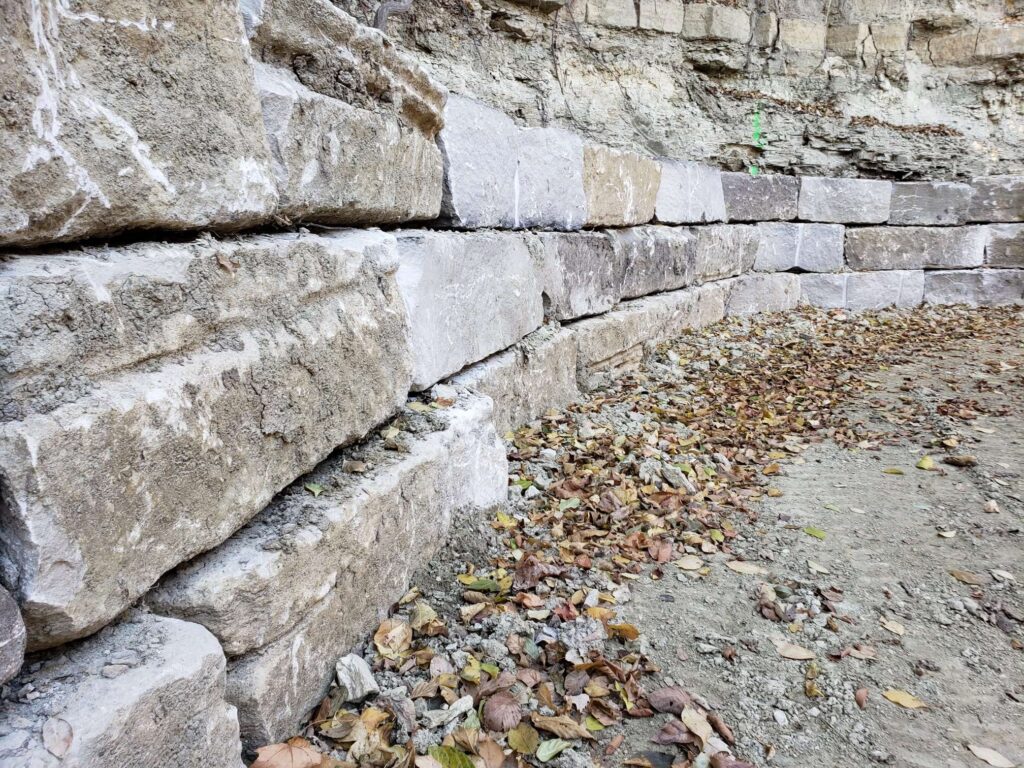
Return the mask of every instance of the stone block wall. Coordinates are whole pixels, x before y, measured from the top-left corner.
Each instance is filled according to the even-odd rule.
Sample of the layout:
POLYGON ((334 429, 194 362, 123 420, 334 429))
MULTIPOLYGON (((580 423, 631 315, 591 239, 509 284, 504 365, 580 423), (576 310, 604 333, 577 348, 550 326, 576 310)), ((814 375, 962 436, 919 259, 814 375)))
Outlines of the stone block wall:
MULTIPOLYGON (((140 21, 117 3, 81 13, 56 2, 8 4, 3 9, 13 103, 0 172, 0 612, 0 764, 239 766, 243 750, 291 735, 328 690, 336 659, 376 622, 443 541, 454 513, 485 514, 507 498, 503 433, 638 365, 657 342, 725 318, 812 305, 847 310, 955 302, 982 304, 1024 302, 1024 177, 1005 174, 951 182, 737 173, 710 164, 606 145, 565 125, 530 126, 467 96, 452 95, 388 39, 327 1, 267 0, 261 4, 187 3, 140 21)), ((606 0, 581 4, 585 22, 734 45, 761 35, 777 36, 788 66, 799 66, 821 35, 812 18, 798 25, 704 3, 619 4, 606 0)), ((899 31, 869 25, 873 46, 895 45, 899 31)))

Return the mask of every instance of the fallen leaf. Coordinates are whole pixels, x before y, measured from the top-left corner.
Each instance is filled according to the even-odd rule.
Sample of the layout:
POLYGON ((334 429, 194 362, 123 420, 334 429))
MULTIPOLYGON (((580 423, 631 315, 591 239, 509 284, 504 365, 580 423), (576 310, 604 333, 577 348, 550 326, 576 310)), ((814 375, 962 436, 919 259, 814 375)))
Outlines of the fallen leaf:
POLYGON ((812 651, 797 645, 778 639, 772 641, 778 653, 785 658, 792 660, 810 660, 815 658, 815 653, 812 651))
POLYGON ((888 631, 900 636, 904 635, 906 631, 905 627, 899 622, 884 617, 880 619, 880 626, 881 626, 888 631))
POLYGON ((977 757, 995 768, 1015 768, 1015 764, 1000 753, 993 749, 978 745, 968 743, 966 747, 977 757))
POLYGON ((257 749, 257 758, 250 768, 319 768, 323 755, 302 739, 293 739, 288 742, 265 746, 257 749))
POLYGON ((700 740, 702 747, 708 743, 714 736, 714 731, 706 716, 693 707, 686 706, 680 716, 680 718, 685 726, 700 740))
POLYGON ((587 729, 568 715, 552 716, 545 716, 535 712, 531 716, 532 723, 538 729, 552 733, 560 738, 577 739, 590 739, 594 738, 587 729))
POLYGON ((323 492, 324 488, 320 485, 316 483, 311 483, 304 484, 304 488, 311 493, 314 497, 318 497, 323 492))
POLYGON ((430 757, 434 758, 443 768, 474 768, 473 762, 469 756, 454 747, 440 746, 430 746, 427 751, 430 757))
POLYGON ((527 723, 520 723, 517 727, 513 728, 508 734, 508 746, 520 754, 531 755, 535 753, 540 742, 540 737, 538 733, 532 726, 527 723))
POLYGON ((809 526, 802 529, 804 533, 817 539, 822 540, 826 539, 826 532, 818 527, 809 526))
POLYGON ((383 621, 379 626, 373 637, 374 643, 381 657, 391 660, 400 660, 408 653, 412 640, 412 630, 409 625, 402 621, 390 618, 383 621))
POLYGON ((886 699, 902 707, 910 709, 918 709, 928 707, 925 703, 916 697, 909 693, 900 689, 888 689, 882 693, 886 699))
POLYGON ((885 474, 892 475, 903 475, 905 474, 903 470, 898 468, 887 468, 881 471, 885 474))
POLYGON ((943 457, 942 462, 948 465, 960 468, 964 468, 976 466, 978 463, 977 457, 970 455, 951 455, 943 457))
POLYGON ((947 530, 945 531, 939 531, 937 536, 944 538, 953 538, 956 534, 956 530, 947 530))
POLYGON ((70 749, 74 737, 72 726, 64 719, 57 717, 49 717, 42 726, 42 739, 44 747, 53 755, 58 758, 62 758, 70 749))
POLYGON ((693 700, 690 694, 681 687, 677 686, 662 687, 647 694, 648 701, 652 708, 661 713, 670 713, 674 715, 680 715, 685 707, 692 705, 693 700))
POLYGON ((970 572, 954 569, 949 572, 955 579, 965 584, 975 586, 979 586, 983 584, 983 580, 978 576, 970 572))
POLYGON ((746 561, 733 560, 726 563, 728 568, 738 573, 749 575, 762 575, 768 573, 767 569, 746 561))
POLYGON ((866 707, 869 692, 867 688, 859 688, 855 693, 855 701, 860 709, 865 709, 866 707))
POLYGON ((535 754, 539 761, 545 763, 552 759, 566 749, 572 746, 570 743, 561 739, 552 739, 541 742, 538 746, 535 754))
POLYGON ((687 571, 692 571, 699 570, 703 565, 703 561, 695 555, 687 555, 673 562, 674 564, 681 569, 687 571))
POLYGON ((827 575, 831 572, 823 566, 812 560, 807 560, 807 566, 811 572, 817 574, 827 575))
POLYGON ((920 459, 915 466, 919 469, 928 471, 935 470, 937 465, 933 458, 930 455, 926 455, 920 459))
POLYGON ((501 691, 488 698, 484 705, 482 721, 485 727, 489 730, 503 733, 514 728, 520 723, 522 716, 522 710, 521 706, 514 696, 506 691, 501 691))

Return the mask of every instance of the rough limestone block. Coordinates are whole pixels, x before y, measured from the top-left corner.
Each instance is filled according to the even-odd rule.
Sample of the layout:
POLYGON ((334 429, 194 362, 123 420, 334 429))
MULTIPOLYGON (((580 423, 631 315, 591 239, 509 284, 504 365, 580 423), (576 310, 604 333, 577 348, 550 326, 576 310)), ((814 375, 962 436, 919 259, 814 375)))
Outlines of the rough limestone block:
POLYGON ((23 662, 26 643, 26 630, 17 605, 14 600, 4 588, 0 585, 0 686, 18 673, 23 662))
POLYGON ((583 226, 587 219, 587 203, 583 175, 583 141, 575 134, 556 127, 522 129, 517 135, 518 155, 514 223, 515 227, 575 230, 583 226))
POLYGON ((624 28, 631 29, 637 27, 638 22, 636 9, 633 0, 586 0, 586 21, 590 24, 615 28, 624 28))
POLYGON ((794 74, 809 73, 821 65, 826 55, 827 27, 824 21, 800 18, 781 18, 779 22, 779 30, 776 48, 786 74, 794 74))
POLYGON ((803 221, 833 223, 885 223, 889 218, 893 182, 874 180, 813 177, 802 177, 799 200, 799 218, 803 221))
POLYGON ((797 177, 778 175, 762 175, 752 176, 748 173, 738 172, 722 173, 722 185, 724 196, 725 210, 728 221, 750 222, 755 221, 786 221, 796 219, 798 215, 798 202, 800 186, 800 181, 797 177))
POLYGON ((1005 175, 976 178, 971 181, 975 191, 968 214, 968 221, 1000 223, 1024 222, 1024 176, 1013 176, 1005 175))
POLYGON ((765 312, 779 312, 796 308, 800 299, 800 283, 798 275, 789 273, 776 273, 774 274, 756 274, 744 275, 731 282, 726 303, 726 314, 732 316, 743 316, 765 312))
POLYGON ((978 31, 975 54, 978 59, 985 60, 1012 58, 1020 57, 1024 52, 1024 24, 1004 25, 985 25, 978 31))
POLYGON ((528 241, 534 250, 536 267, 542 281, 545 317, 561 321, 607 312, 619 299, 616 258, 611 241, 604 233, 552 233, 539 233, 528 241))
POLYGON ((527 242, 528 235, 519 233, 404 231, 397 234, 399 265, 397 283, 409 317, 414 389, 421 390, 498 351, 509 347, 540 326, 543 320, 542 278, 536 269, 527 242))
POLYGON ((719 169, 697 163, 662 159, 661 164, 661 177, 656 200, 656 218, 660 223, 675 224, 721 222, 726 219, 726 208, 723 193, 722 175, 719 169))
POLYGON ((893 186, 889 223, 899 225, 956 225, 965 223, 973 192, 972 187, 968 184, 949 182, 895 182, 893 186))
POLYGON ((927 59, 933 66, 968 66, 974 63, 979 30, 969 27, 951 34, 934 36, 927 40, 927 59))
POLYGON ((892 22, 890 23, 874 23, 870 24, 871 41, 876 51, 885 54, 902 53, 907 51, 909 44, 910 26, 909 22, 892 22))
POLYGON ((683 25, 685 6, 682 0, 640 0, 639 28, 674 34, 678 34, 682 31, 683 25))
POLYGON ((618 297, 623 299, 638 298, 646 295, 679 289, 691 285, 696 277, 697 243, 698 238, 693 229, 651 225, 607 232, 614 249, 617 275, 618 297))
POLYGON ((697 249, 695 271, 695 279, 697 283, 704 283, 742 274, 752 269, 756 258, 760 240, 757 227, 752 225, 716 225, 696 229, 697 237, 697 249))
POLYGON ((0 3, 0 93, 5 94, 0 142, 0 245, 27 245, 105 235, 138 228, 187 229, 207 227, 241 227, 265 219, 273 211, 276 191, 253 79, 250 55, 235 0, 164 4, 142 14, 137 3, 121 0, 101 3, 102 15, 52 0, 0 3))
POLYGON ((954 269, 981 266, 984 261, 986 232, 984 227, 866 227, 846 230, 846 259, 851 269, 862 271, 897 269, 954 269))
POLYGON ((1024 268, 1024 224, 1004 224, 987 226, 987 238, 985 264, 991 267, 1019 267, 1024 268))
POLYGON ((738 43, 746 43, 751 37, 751 23, 749 15, 743 10, 726 6, 703 3, 686 4, 682 32, 683 37, 687 39, 717 40, 738 43))
POLYGON ((974 306, 994 306, 1010 304, 1021 304, 1024 300, 1024 270, 1010 269, 977 269, 960 271, 931 272, 925 273, 924 299, 927 304, 966 304, 974 306))
POLYGON ((855 311, 879 309, 890 307, 912 308, 920 305, 923 301, 925 273, 919 270, 893 270, 889 271, 852 273, 847 275, 845 308, 855 311))
POLYGON ((757 225, 758 236, 760 241, 753 269, 760 272, 782 272, 797 269, 808 272, 839 272, 844 266, 844 226, 835 224, 803 224, 764 222, 757 225))
POLYGON ((0 704, 0 765, 48 768, 60 766, 144 766, 242 768, 238 721, 235 708, 225 702, 225 658, 215 638, 200 625, 138 613, 106 628, 94 637, 46 656, 35 671, 26 671, 10 685, 10 698, 0 704), (16 699, 16 690, 30 683, 39 696, 33 700, 16 699), (59 760, 53 750, 68 749, 59 760))
POLYGON ((266 505, 275 493, 342 444, 356 440, 402 405, 412 378, 406 318, 395 278, 394 238, 378 231, 335 231, 328 237, 292 234, 91 249, 8 261, 0 269, 0 365, 4 371, 0 431, 0 471, 7 501, 0 509, 0 575, 19 600, 32 648, 47 647, 93 632, 126 608, 170 568, 219 543, 266 505))
POLYGON ((468 368, 450 381, 453 385, 467 388, 490 397, 494 405, 493 420, 498 433, 502 434, 534 420, 550 409, 560 409, 577 399, 580 395, 576 377, 577 361, 577 347, 572 332, 554 325, 547 325, 527 336, 513 347, 468 368))
POLYGON ((516 217, 517 127, 505 113, 461 96, 449 95, 444 111, 444 127, 438 135, 438 143, 444 160, 444 183, 441 213, 455 226, 467 228, 495 227, 506 228, 514 226, 516 217))
POLYGON ((647 223, 654 218, 656 198, 658 194, 661 175, 660 165, 655 161, 632 152, 622 151, 594 145, 587 145, 584 150, 583 165, 583 181, 587 206, 586 226, 629 226, 647 223))
POLYGON ((848 274, 822 273, 804 273, 798 275, 800 284, 800 303, 823 309, 842 309, 846 307, 846 290, 848 274))
POLYGON ((871 33, 869 27, 866 23, 857 23, 831 26, 827 28, 826 46, 828 50, 844 57, 860 59, 867 53, 874 53, 873 44, 869 44, 871 33))
POLYGON ((238 707, 243 742, 249 747, 280 740, 296 732, 329 688, 337 659, 346 653, 407 589, 414 572, 429 562, 443 542, 455 514, 477 519, 505 503, 507 495, 508 470, 505 449, 493 426, 490 398, 442 386, 436 394, 455 398, 455 404, 429 415, 435 431, 423 428, 407 438, 407 453, 367 447, 367 457, 379 456, 365 474, 344 473, 339 458, 328 461, 311 475, 298 481, 254 524, 186 570, 176 592, 199 601, 185 610, 204 622, 232 648, 252 645, 263 637, 277 638, 232 660, 228 672, 228 699, 238 707), (302 486, 315 481, 325 489, 314 499, 302 486), (296 524, 281 547, 281 524, 296 524))

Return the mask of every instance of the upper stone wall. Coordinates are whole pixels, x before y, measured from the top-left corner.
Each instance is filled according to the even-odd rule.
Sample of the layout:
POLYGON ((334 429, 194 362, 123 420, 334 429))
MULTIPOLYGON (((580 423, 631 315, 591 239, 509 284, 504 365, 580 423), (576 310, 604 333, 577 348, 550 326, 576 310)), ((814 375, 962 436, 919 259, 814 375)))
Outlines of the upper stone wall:
MULTIPOLYGON (((503 109, 523 124, 568 126, 593 141, 678 159, 710 160, 736 171, 754 164, 774 172, 944 180, 1024 171, 1024 137, 1018 129, 1024 119, 1024 16, 1017 4, 991 0, 952 4, 938 0, 743 0, 729 4, 657 0, 578 0, 538 3, 527 0, 482 0, 469 2, 415 2, 410 13, 389 20, 389 32, 403 49, 453 91, 503 109), (754 113, 761 114, 763 148, 754 136, 754 113)), ((376 0, 335 0, 359 19, 370 19, 376 0)))

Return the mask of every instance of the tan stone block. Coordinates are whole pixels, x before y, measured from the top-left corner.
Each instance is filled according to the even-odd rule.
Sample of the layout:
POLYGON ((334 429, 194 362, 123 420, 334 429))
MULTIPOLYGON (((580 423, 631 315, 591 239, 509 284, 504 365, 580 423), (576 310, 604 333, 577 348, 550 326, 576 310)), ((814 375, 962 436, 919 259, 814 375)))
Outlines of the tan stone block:
POLYGON ((996 26, 982 28, 978 34, 975 53, 978 58, 988 59, 993 58, 1004 58, 1024 54, 1024 23, 1012 26, 996 26))
POLYGON ((655 161, 637 154, 591 145, 584 149, 583 180, 587 203, 587 226, 628 226, 650 222, 653 218, 661 174, 660 165, 655 161))
POLYGON ((637 12, 633 0, 587 0, 587 23, 594 25, 616 28, 636 28, 638 24, 637 12))
POLYGON ((639 28, 675 34, 680 33, 683 27, 684 13, 684 6, 682 0, 641 0, 640 5, 639 28))

